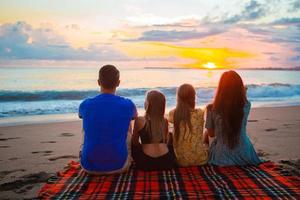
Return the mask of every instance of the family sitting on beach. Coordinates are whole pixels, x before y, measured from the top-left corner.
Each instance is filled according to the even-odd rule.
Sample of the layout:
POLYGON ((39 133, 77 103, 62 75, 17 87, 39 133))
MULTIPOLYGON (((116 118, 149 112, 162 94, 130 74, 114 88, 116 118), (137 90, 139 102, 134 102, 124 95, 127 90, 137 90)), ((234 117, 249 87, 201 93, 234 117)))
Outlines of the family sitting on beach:
POLYGON ((251 105, 246 96, 246 89, 240 76, 234 71, 227 71, 222 74, 213 102, 207 106, 205 110, 197 108, 195 104, 196 92, 193 86, 189 84, 182 84, 177 91, 177 106, 171 110, 166 119, 165 114, 166 99, 164 94, 157 90, 151 90, 147 92, 144 106, 145 114, 139 117, 134 103, 129 99, 116 95, 116 89, 120 83, 120 73, 114 65, 105 65, 100 69, 98 83, 101 88, 101 94, 83 101, 79 108, 79 116, 83 121, 83 129, 84 133, 83 145, 80 157, 81 166, 87 172, 93 174, 104 174, 121 173, 128 170, 133 160, 138 169, 147 170, 162 170, 171 169, 178 166, 189 166, 211 164, 220 166, 239 165, 256 165, 262 162, 257 155, 246 132, 247 120, 251 105), (134 127, 130 126, 134 119, 134 127))

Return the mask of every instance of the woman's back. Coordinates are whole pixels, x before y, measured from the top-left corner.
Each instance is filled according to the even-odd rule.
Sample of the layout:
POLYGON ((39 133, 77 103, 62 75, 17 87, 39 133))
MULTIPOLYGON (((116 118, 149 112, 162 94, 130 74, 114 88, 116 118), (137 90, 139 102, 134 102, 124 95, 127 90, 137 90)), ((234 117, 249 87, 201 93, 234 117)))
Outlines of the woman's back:
MULTIPOLYGON (((203 116, 204 112, 200 109, 193 109, 190 114, 191 114, 191 119, 190 117, 192 127, 191 130, 187 127, 185 125, 182 121, 179 126, 180 133, 178 135, 174 135, 173 139, 173 143, 174 149, 177 159, 178 164, 182 166, 201 165, 207 163, 208 153, 204 144, 203 143, 203 131, 204 121, 203 116)), ((175 110, 171 110, 169 114, 169 122, 174 123, 174 114, 175 110)))
POLYGON ((210 153, 208 162, 212 164, 219 165, 243 165, 254 164, 258 164, 262 161, 258 157, 248 136, 246 131, 247 121, 251 106, 250 102, 246 101, 245 105, 243 110, 244 112, 240 134, 239 138, 238 143, 233 149, 229 148, 223 128, 223 117, 219 114, 212 110, 212 106, 208 106, 206 118, 206 123, 205 127, 209 129, 214 129, 215 138, 210 147, 210 153))
MULTIPOLYGON (((165 138, 162 134, 161 137, 157 137, 157 132, 152 132, 151 129, 147 128, 147 123, 145 117, 138 117, 136 120, 134 130, 134 134, 132 139, 133 143, 132 148, 132 156, 136 164, 137 168, 142 169, 147 171, 152 170, 163 170, 170 169, 176 167, 176 160, 173 149, 168 146, 168 142, 167 137, 168 132, 167 129, 162 132, 166 134, 165 138), (153 135, 156 134, 156 140, 158 141, 153 140, 153 135), (141 142, 140 144, 139 139, 141 142)), ((166 126, 169 123, 165 120, 166 126)))
MULTIPOLYGON (((144 153, 152 157, 158 157, 168 153, 167 141, 168 133, 166 133, 165 138, 161 135, 158 140, 159 141, 153 141, 151 130, 152 129, 147 129, 145 117, 139 117, 135 120, 139 121, 139 126, 138 134, 140 138, 142 146, 144 153)), ((166 120, 166 124, 167 126, 167 122, 166 120)))

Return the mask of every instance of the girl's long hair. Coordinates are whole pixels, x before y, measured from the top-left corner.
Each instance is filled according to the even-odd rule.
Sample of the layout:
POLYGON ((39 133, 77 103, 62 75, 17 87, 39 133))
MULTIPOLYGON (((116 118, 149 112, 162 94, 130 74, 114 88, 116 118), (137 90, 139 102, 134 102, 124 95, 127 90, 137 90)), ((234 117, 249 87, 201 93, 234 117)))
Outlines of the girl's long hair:
POLYGON ((196 92, 193 86, 189 84, 183 84, 178 88, 177 95, 177 104, 174 113, 174 135, 176 140, 180 139, 179 138, 180 132, 180 126, 182 123, 185 129, 185 133, 187 129, 188 128, 191 132, 192 130, 191 116, 191 112, 195 107, 195 98, 196 92))
POLYGON ((238 73, 232 70, 223 73, 220 79, 216 94, 215 95, 214 101, 212 105, 213 109, 216 113, 221 115, 222 119, 222 128, 224 135, 223 137, 225 141, 230 149, 234 149, 239 142, 243 119, 244 115, 244 106, 247 100, 246 97, 246 91, 242 80, 238 73))
POLYGON ((155 90, 152 90, 147 92, 146 99, 146 103, 147 105, 145 106, 146 110, 145 114, 146 124, 146 129, 147 131, 150 135, 151 141, 154 143, 160 143, 161 139, 165 144, 168 140, 167 135, 167 127, 168 125, 166 120, 164 117, 165 113, 166 99, 164 95, 164 94, 159 91, 155 90))

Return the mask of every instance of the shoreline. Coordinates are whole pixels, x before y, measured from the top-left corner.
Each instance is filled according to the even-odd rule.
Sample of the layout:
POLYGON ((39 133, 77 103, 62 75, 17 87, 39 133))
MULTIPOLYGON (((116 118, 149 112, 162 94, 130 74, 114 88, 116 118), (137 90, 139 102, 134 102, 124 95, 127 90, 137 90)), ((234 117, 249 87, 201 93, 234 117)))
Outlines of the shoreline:
MULTIPOLYGON (((70 160, 78 160, 79 152, 82 141, 82 125, 80 119, 75 121, 42 123, 0 127, 0 146, 1 150, 0 159, 0 196, 3 198, 33 198, 41 187, 47 180, 51 176, 62 170, 70 160)), ((259 156, 265 160, 270 160, 285 166, 289 170, 299 176, 300 166, 300 106, 289 106, 287 107, 273 107, 255 108, 251 109, 250 115, 248 121, 247 132, 259 156)))
MULTIPOLYGON (((10 117, 0 118, 0 128, 3 127, 7 127, 25 125, 47 124, 52 123, 67 122, 71 122, 80 121, 80 120, 77 113, 64 113, 62 114, 52 114, 34 115, 24 116, 10 117)), ((300 106, 300 105, 288 105, 280 104, 280 103, 276 105, 272 105, 252 106, 251 110, 253 109, 274 108, 296 107, 300 106)), ((138 108, 138 112, 140 116, 144 113, 144 109, 140 108, 138 108)), ((166 115, 172 108, 170 107, 166 108, 166 115)), ((199 106, 197 107, 202 109, 205 107, 203 106, 199 106)))

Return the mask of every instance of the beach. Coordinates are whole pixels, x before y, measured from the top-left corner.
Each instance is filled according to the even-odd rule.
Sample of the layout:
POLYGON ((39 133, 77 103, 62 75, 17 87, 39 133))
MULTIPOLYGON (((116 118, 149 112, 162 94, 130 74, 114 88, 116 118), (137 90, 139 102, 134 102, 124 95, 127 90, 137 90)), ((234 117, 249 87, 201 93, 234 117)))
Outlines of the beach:
MULTIPOLYGON (((1 150, 0 165, 0 195, 1 199, 10 198, 33 198, 47 179, 63 169, 70 160, 78 160, 78 156, 82 139, 82 132, 81 121, 75 121, 48 123, 23 125, 0 127, 0 146, 1 150)), ((247 127, 248 133, 260 157, 266 160, 270 160, 278 163, 284 166, 292 172, 299 175, 300 155, 300 133, 300 106, 291 106, 287 107, 268 107, 252 108, 247 127)))
MULTIPOLYGON (((164 107, 165 115, 172 109, 182 107, 182 112, 175 114, 175 126, 182 116, 184 122, 192 117, 185 115, 191 107, 203 108, 212 103, 218 115, 212 114, 212 126, 219 139, 225 134, 228 145, 237 143, 234 131, 241 119, 241 112, 234 108, 246 100, 252 103, 247 128, 247 132, 259 157, 263 160, 278 163, 267 163, 254 167, 231 167, 245 172, 239 177, 233 169, 208 165, 204 167, 190 167, 206 173, 178 173, 181 169, 172 170, 176 181, 169 181, 171 176, 167 175, 165 181, 155 180, 154 187, 173 184, 162 191, 154 189, 148 178, 141 182, 145 187, 138 182, 116 176, 116 188, 111 180, 107 181, 113 189, 104 197, 115 199, 117 193, 126 196, 152 193, 154 198, 160 195, 164 198, 196 197, 235 198, 255 198, 264 192, 266 198, 288 198, 300 194, 299 180, 290 182, 295 186, 289 186, 285 174, 293 174, 300 178, 300 11, 300 0, 274 1, 253 0, 249 1, 181 1, 151 1, 150 7, 148 1, 74 1, 70 6, 70 1, 29 1, 12 0, 0 2, 0 187, 0 199, 35 199, 42 186, 48 182, 55 183, 58 178, 73 163, 80 173, 84 174, 78 162, 84 136, 81 120, 78 115, 91 122, 91 126, 102 125, 92 129, 124 128, 118 119, 111 122, 110 115, 125 117, 129 103, 131 111, 136 110, 140 116, 150 113, 146 118, 151 122, 151 137, 156 138, 152 132, 166 126, 155 122, 164 107), (270 165, 283 172, 269 179, 270 165), (224 181, 220 181, 221 174, 219 170, 228 170, 224 177, 224 181), (164 95, 154 95, 152 104, 151 90, 164 95), (227 130, 221 127, 219 118, 226 124, 227 130), (255 168, 266 175, 258 174, 249 168, 255 168), (114 94, 123 98, 113 98, 106 94, 114 94), (121 188, 123 192, 117 192, 117 188, 121 188), (139 191, 135 185, 144 189, 139 191), (211 190, 202 189, 203 185, 211 190)), ((68 180, 54 195, 57 199, 58 192, 67 193, 66 198, 84 198, 81 188, 88 193, 92 191, 97 195, 107 193, 96 189, 105 181, 88 182, 68 180)), ((241 155, 257 160, 247 137, 247 150, 234 149, 241 155)), ((117 157, 110 153, 98 152, 105 162, 117 157)), ((159 155, 166 149, 161 145, 156 149, 149 148, 153 155, 159 155)), ((101 136, 99 143, 111 143, 117 139, 101 136)), ((225 162, 229 156, 221 144, 217 151, 226 154, 221 160, 225 162)), ((243 118, 241 132, 244 137, 245 122, 243 118)), ((249 159, 242 158, 234 163, 241 163, 249 159)), ((173 124, 169 124, 169 132, 173 131, 173 124)), ((111 162, 107 170, 115 168, 111 162)), ((142 177, 139 170, 135 179, 142 177)), ((210 138, 207 144, 212 144, 214 138, 210 138)), ((90 127, 85 127, 86 132, 90 133, 90 127)), ((187 144, 189 150, 195 144, 187 144)), ((191 150, 189 155, 197 155, 191 150)))

